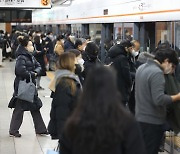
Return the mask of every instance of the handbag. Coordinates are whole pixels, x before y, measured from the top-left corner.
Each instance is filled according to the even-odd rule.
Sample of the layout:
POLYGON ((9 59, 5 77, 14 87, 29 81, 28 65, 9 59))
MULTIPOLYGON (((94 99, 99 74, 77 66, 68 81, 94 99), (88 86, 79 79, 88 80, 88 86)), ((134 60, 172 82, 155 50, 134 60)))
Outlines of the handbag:
POLYGON ((30 82, 27 83, 26 80, 21 80, 19 81, 18 92, 17 97, 18 99, 33 103, 34 101, 34 97, 36 93, 36 87, 34 83, 32 82, 31 73, 30 76, 30 82))
POLYGON ((7 42, 6 52, 9 53, 11 52, 11 48, 9 42, 7 42))

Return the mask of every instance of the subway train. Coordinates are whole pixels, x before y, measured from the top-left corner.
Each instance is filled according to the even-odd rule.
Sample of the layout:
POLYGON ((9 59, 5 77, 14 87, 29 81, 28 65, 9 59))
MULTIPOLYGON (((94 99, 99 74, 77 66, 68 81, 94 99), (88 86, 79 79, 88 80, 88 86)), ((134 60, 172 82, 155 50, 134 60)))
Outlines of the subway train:
POLYGON ((39 9, 33 10, 32 17, 32 23, 26 24, 21 24, 24 28, 31 27, 36 30, 40 30, 46 32, 51 30, 54 34, 65 33, 67 30, 78 37, 81 37, 85 35, 90 35, 92 39, 98 41, 102 43, 107 39, 114 40, 118 38, 124 39, 129 36, 140 41, 141 45, 141 51, 148 51, 150 52, 154 50, 158 43, 166 41, 169 41, 173 48, 179 50, 180 46, 180 21, 179 23, 180 15, 180 4, 179 0, 165 0, 161 1, 151 0, 120 0, 122 1, 114 0, 99 0, 95 1, 89 0, 52 0, 52 9, 39 9))

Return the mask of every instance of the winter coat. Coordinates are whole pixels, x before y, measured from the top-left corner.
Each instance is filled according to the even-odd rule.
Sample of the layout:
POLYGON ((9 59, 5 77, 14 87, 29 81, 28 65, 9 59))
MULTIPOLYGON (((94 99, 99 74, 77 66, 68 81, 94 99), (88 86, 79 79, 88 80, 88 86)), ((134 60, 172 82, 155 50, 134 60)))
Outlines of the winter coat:
MULTIPOLYGON (((113 146, 111 149, 107 149, 109 152, 109 154, 147 154, 142 136, 141 135, 140 129, 137 123, 138 122, 132 121, 126 121, 127 124, 125 128, 123 129, 126 130, 122 133, 124 134, 123 139, 122 141, 119 141, 119 143, 117 146, 113 146)), ((64 132, 60 140, 60 151, 58 151, 62 154, 78 154, 78 151, 75 151, 74 148, 75 144, 74 146, 73 138, 72 140, 69 138, 67 136, 64 132)), ((87 142, 88 145, 88 141, 84 141, 87 142)), ((99 153, 102 154, 104 153, 99 153)), ((81 150, 80 148, 79 150, 81 150)), ((103 145, 102 146, 103 148, 103 145)), ((107 151, 106 152, 107 154, 107 151)))
POLYGON ((64 44, 64 50, 65 52, 71 49, 75 49, 75 47, 73 43, 69 40, 66 40, 64 44))
POLYGON ((0 35, 0 48, 2 49, 4 46, 4 37, 1 33, 0 35))
MULTIPOLYGON (((176 134, 180 132, 180 101, 176 101, 178 102, 171 103, 171 104, 167 106, 167 120, 169 124, 173 130, 176 134)), ((178 93, 179 93, 180 89, 180 84, 177 80, 173 74, 166 74, 165 77, 165 92, 170 95, 174 95, 178 93)))
POLYGON ((42 44, 34 44, 35 51, 33 53, 34 56, 39 63, 40 63, 41 67, 41 71, 40 76, 46 76, 46 70, 44 58, 45 54, 45 52, 42 47, 42 44), (41 52, 36 52, 39 51, 41 52))
POLYGON ((75 106, 78 94, 80 90, 80 83, 79 83, 72 78, 70 77, 62 77, 61 80, 61 82, 57 83, 57 85, 55 91, 53 95, 53 100, 52 100, 50 116, 50 121, 48 127, 48 131, 53 139, 59 139, 60 135, 61 136, 64 125, 68 117, 69 117, 73 110, 75 106), (69 86, 65 80, 67 78, 74 80, 74 81, 76 85, 76 90, 75 95, 72 94, 70 84, 69 86))
POLYGON ((53 49, 53 44, 52 40, 48 37, 47 36, 45 40, 45 44, 44 48, 46 48, 46 54, 49 55, 54 54, 54 49, 53 51, 54 47, 53 49))
POLYGON ((100 60, 98 59, 97 55, 91 55, 85 51, 84 53, 83 51, 83 56, 82 57, 84 61, 84 65, 83 63, 84 67, 84 71, 82 73, 82 77, 85 79, 90 69, 94 66, 98 64, 101 64, 100 60))
POLYGON ((55 46, 54 49, 54 50, 57 55, 61 55, 64 51, 64 46, 61 41, 57 41, 55 46))
MULTIPOLYGON (((15 68, 15 74, 16 76, 14 82, 14 91, 13 96, 10 102, 8 107, 11 108, 15 108, 17 99, 16 98, 16 97, 18 93, 18 89, 19 81, 22 80, 26 79, 27 82, 31 81, 30 80, 30 75, 31 73, 32 80, 34 84, 36 84, 35 77, 35 73, 37 73, 37 75, 40 75, 41 71, 41 67, 39 63, 36 60, 32 54, 27 51, 24 47, 20 46, 19 47, 17 51, 17 58, 15 68)), ((22 106, 23 110, 31 110, 39 109, 42 105, 40 101, 40 100, 37 95, 36 95, 34 99, 34 103, 24 102, 22 102, 22 106), (37 108, 32 107, 31 104, 35 105, 39 104, 41 105, 37 108)))
POLYGON ((127 56, 127 51, 126 53, 125 48, 118 44, 114 46, 110 49, 108 55, 111 59, 113 63, 112 64, 112 65, 115 69, 117 73, 117 82, 118 88, 121 94, 123 104, 129 101, 130 92, 131 92, 132 83, 132 79, 130 71, 130 64, 129 60, 127 56))

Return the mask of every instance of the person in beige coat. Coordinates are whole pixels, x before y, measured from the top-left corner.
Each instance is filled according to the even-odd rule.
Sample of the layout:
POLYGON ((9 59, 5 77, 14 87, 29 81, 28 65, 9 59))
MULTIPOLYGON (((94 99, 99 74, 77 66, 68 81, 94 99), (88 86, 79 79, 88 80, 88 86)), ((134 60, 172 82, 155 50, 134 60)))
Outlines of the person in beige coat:
POLYGON ((63 35, 59 35, 57 38, 57 40, 56 44, 54 48, 54 52, 59 56, 60 55, 64 52, 64 36, 63 35))

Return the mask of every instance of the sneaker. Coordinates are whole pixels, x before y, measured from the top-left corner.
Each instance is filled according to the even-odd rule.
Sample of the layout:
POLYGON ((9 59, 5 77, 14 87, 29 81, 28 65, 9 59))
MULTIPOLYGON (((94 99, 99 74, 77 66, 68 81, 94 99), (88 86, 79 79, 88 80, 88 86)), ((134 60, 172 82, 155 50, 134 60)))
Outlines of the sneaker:
POLYGON ((13 133, 15 134, 10 133, 9 136, 12 137, 16 137, 20 138, 21 136, 21 134, 17 133, 13 133))

